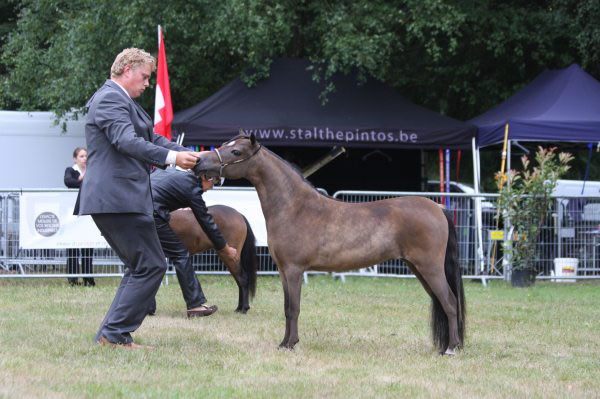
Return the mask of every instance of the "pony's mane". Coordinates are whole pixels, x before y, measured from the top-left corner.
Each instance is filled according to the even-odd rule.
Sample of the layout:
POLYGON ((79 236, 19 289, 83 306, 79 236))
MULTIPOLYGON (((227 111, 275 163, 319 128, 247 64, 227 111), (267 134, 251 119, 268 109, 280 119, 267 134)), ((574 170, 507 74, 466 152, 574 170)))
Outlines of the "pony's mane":
POLYGON ((248 136, 244 134, 240 134, 236 136, 223 143, 222 145, 236 140, 241 138, 250 139, 250 136, 248 136))
POLYGON ((325 194, 318 190, 316 188, 313 184, 304 177, 300 169, 295 165, 294 165, 287 161, 277 154, 263 146, 262 148, 268 150, 269 153, 273 155, 278 159, 280 160, 286 165, 296 174, 302 179, 302 181, 308 185, 320 194, 328 198, 332 198, 327 194, 325 194))
MULTIPOLYGON (((264 146, 261 147, 281 161, 286 165, 295 173, 301 178, 303 182, 310 186, 313 190, 317 191, 319 194, 331 199, 334 199, 327 194, 325 194, 320 191, 309 181, 305 178, 301 171, 297 166, 292 164, 264 146)), ((225 143, 234 141, 238 139, 251 139, 250 137, 244 134, 240 134, 232 138, 225 143)))

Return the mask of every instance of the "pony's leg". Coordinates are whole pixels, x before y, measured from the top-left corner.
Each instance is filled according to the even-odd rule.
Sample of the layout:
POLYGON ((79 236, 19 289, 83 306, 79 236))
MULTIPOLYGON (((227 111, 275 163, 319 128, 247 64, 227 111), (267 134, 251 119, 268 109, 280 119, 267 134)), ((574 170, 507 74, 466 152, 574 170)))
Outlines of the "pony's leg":
POLYGON ((238 287, 238 305, 234 312, 243 313, 247 313, 249 306, 249 293, 246 287, 247 283, 244 278, 240 275, 236 275, 231 272, 238 287))
MULTIPOLYGON (((240 288, 239 303, 241 306, 240 312, 245 314, 250 308, 250 292, 249 285, 248 276, 242 276, 242 266, 241 264, 242 260, 240 260, 239 271, 240 269, 239 286, 240 288)), ((240 248, 237 253, 241 253, 242 249, 240 248)))
POLYGON ((405 260, 405 261, 409 266, 411 270, 415 275, 422 285, 425 290, 431 298, 434 298, 434 295, 426 280, 425 280, 421 274, 409 261, 405 260))
POLYGON ((246 289, 246 284, 247 283, 243 282, 239 285, 239 297, 238 310, 236 311, 246 314, 250 307, 249 304, 249 292, 247 288, 246 289))
POLYGON ((236 278, 236 282, 238 286, 238 294, 239 292, 238 301, 238 305, 236 309, 235 308, 235 312, 239 312, 246 313, 244 312, 243 311, 243 289, 239 281, 238 282, 236 278))
MULTIPOLYGON (((455 355, 455 349, 459 344, 457 315, 458 309, 458 303, 456 298, 446 280, 445 273, 423 273, 422 276, 435 296, 441 304, 448 321, 448 346, 443 353, 450 355, 455 355)), ((441 270, 444 270, 442 265, 441 270)))
MULTIPOLYGON (((407 261, 411 267, 411 269, 415 275, 421 283, 425 290, 433 300, 436 300, 437 298, 429 285, 427 281, 419 271, 411 264, 407 261)), ((458 343, 458 326, 454 328, 456 339, 456 344, 452 347, 452 339, 448 339, 450 343, 443 354, 451 356, 455 355, 455 351, 454 349, 458 343)), ((452 318, 448 317, 448 311, 444 307, 444 311, 448 320, 456 320, 456 318, 452 318)), ((449 330, 449 336, 453 335, 452 334, 453 328, 451 323, 448 324, 449 330)), ((448 292, 453 296, 454 296, 451 290, 448 292)), ((456 303, 456 298, 454 298, 454 303, 456 303)))
MULTIPOLYGON (((233 267, 227 263, 223 262, 226 266, 232 276, 238 287, 238 305, 234 312, 246 313, 249 308, 249 302, 247 289, 244 289, 244 281, 242 281, 241 268, 241 264, 239 263, 233 267)), ((241 255, 241 249, 237 245, 236 249, 241 255)))
POLYGON ((284 337, 279 346, 280 347, 287 347, 287 343, 289 338, 290 332, 290 322, 288 316, 289 311, 288 308, 289 304, 288 285, 287 280, 285 277, 285 273, 281 267, 279 272, 281 280, 284 296, 284 313, 286 317, 286 324, 284 337))
POLYGON ((298 331, 298 319, 300 311, 301 288, 302 282, 303 270, 299 267, 290 267, 286 272, 285 276, 287 283, 287 294, 288 302, 286 308, 286 329, 287 341, 284 346, 290 349, 292 349, 299 340, 298 331))
POLYGON ((243 307, 242 300, 243 296, 243 292, 242 288, 238 283, 238 295, 239 293, 238 300, 238 305, 235 311, 236 312, 242 312, 243 307))
POLYGON ((235 271, 230 268, 229 269, 231 274, 238 287, 238 305, 236 309, 235 308, 235 312, 242 312, 243 306, 243 293, 242 284, 240 280, 240 276, 234 272, 235 271))

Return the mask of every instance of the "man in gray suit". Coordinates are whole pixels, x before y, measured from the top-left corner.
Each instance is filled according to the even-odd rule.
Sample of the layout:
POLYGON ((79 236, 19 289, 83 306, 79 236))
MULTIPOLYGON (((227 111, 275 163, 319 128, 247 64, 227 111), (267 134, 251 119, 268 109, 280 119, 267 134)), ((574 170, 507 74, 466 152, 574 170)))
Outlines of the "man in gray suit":
POLYGON ((167 265, 155 227, 149 174, 153 166, 163 167, 169 163, 188 169, 195 165, 198 155, 154 133, 152 120, 139 104, 134 101, 148 87, 151 74, 156 68, 156 61, 149 53, 133 47, 122 51, 116 58, 111 68, 111 78, 89 99, 85 130, 88 155, 86 176, 80 189, 79 208, 76 212, 81 215, 91 215, 96 225, 111 247, 118 255, 126 267, 126 271, 112 303, 95 337, 97 343, 134 349, 142 346, 134 343, 131 335, 141 324, 166 272, 167 265))

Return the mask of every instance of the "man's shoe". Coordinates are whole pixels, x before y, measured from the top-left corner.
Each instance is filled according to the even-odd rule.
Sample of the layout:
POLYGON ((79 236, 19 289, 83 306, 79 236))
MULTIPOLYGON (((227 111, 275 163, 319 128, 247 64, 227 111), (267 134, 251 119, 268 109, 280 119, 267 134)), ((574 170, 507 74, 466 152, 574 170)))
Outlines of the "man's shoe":
POLYGON ((156 303, 154 300, 153 302, 149 307, 146 315, 153 316, 156 314, 157 306, 156 308, 156 303))
POLYGON ((188 310, 187 313, 187 317, 189 318, 200 317, 209 316, 216 312, 219 308, 215 305, 208 306, 206 305, 201 305, 201 306, 192 310, 188 310))
POLYGON ((103 336, 101 336, 98 342, 99 345, 112 347, 113 348, 120 348, 133 350, 144 349, 151 349, 153 348, 149 346, 136 344, 132 342, 130 343, 123 344, 119 344, 111 342, 106 338, 103 336))

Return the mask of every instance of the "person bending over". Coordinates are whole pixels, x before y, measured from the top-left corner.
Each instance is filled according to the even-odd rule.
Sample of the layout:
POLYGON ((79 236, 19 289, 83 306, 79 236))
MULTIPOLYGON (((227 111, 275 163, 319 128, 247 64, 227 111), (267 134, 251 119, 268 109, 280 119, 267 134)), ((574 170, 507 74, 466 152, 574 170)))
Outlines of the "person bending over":
MULTIPOLYGON (((196 177, 192 172, 169 168, 164 170, 155 170, 151 175, 151 181, 154 210, 154 218, 157 232, 164 253, 174 265, 178 279, 187 308, 187 317, 209 316, 218 310, 216 305, 209 306, 193 268, 191 255, 169 225, 170 213, 175 210, 190 207, 201 227, 211 241, 215 249, 224 262, 239 263, 239 257, 237 250, 227 244, 208 210, 202 197, 203 192, 213 189, 213 182, 203 177, 196 177)), ((149 314, 154 314, 156 310, 155 301, 149 308, 149 314)))

